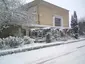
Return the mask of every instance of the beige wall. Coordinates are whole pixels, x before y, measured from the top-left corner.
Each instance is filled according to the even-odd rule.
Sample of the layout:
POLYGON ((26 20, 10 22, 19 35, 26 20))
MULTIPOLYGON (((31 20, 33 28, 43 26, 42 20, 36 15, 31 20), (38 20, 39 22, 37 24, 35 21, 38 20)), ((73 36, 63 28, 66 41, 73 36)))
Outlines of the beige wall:
POLYGON ((49 4, 45 5, 41 4, 39 6, 39 20, 41 25, 49 25, 53 26, 53 16, 56 15, 61 16, 63 19, 63 25, 64 27, 68 27, 69 25, 69 11, 59 7, 57 7, 53 5, 47 5, 49 4))

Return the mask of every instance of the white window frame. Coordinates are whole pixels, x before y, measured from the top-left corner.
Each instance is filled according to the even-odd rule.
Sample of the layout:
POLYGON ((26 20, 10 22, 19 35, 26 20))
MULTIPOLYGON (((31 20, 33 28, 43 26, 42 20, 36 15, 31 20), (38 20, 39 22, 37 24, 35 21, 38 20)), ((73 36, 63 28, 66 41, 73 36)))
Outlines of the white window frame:
POLYGON ((54 15, 53 18, 53 26, 55 26, 55 17, 56 18, 60 18, 61 20, 61 26, 56 26, 57 27, 63 27, 63 20, 62 16, 56 15, 54 15))

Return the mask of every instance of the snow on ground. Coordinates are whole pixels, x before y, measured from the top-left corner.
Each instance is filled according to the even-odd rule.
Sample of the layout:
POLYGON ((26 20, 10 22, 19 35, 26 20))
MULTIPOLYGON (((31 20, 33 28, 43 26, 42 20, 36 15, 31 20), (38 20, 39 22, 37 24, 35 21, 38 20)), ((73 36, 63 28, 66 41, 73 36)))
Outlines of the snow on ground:
MULTIPOLYGON (((24 52, 19 53, 10 55, 2 56, 0 58, 0 64, 38 64, 36 63, 41 64, 46 64, 44 63, 49 64, 64 64, 66 62, 69 64, 74 64, 72 63, 68 63, 68 60, 70 62, 72 60, 77 58, 77 56, 84 54, 85 52, 83 53, 83 52, 85 48, 84 49, 78 49, 80 48, 84 46, 85 45, 85 41, 79 41, 79 42, 68 44, 61 45, 57 46, 48 47, 40 49, 30 51, 24 52), (64 55, 68 55, 70 53, 72 53, 72 55, 68 56, 68 57, 64 55), (77 51, 77 49, 81 50, 79 51, 77 51), (63 55, 64 56, 66 57, 64 59, 63 55), (57 58, 58 58, 58 60, 54 59, 57 58), (75 52, 76 51, 78 52, 75 52), (52 60, 53 59, 55 60, 52 60)), ((41 43, 43 44, 37 44, 33 46, 39 46, 42 45, 40 46, 45 45, 49 45, 45 43, 41 43)), ((82 62, 84 60, 85 56, 80 58, 83 58, 82 62)), ((29 47, 34 45, 32 44, 30 45, 29 46, 29 47)), ((73 63, 76 64, 76 62, 77 60, 73 63)), ((54 43, 49 43, 52 44, 54 43)))
MULTIPOLYGON (((41 62, 41 64, 85 64, 85 50, 84 52, 85 48, 85 45, 84 47, 78 48, 77 48, 72 52, 62 56, 58 57, 59 58, 55 57, 55 58, 50 60, 50 61, 41 62)), ((84 40, 84 42, 85 42, 85 41, 84 40)), ((82 42, 81 41, 81 43, 82 43, 82 42)))
MULTIPOLYGON (((1 54, 8 52, 12 52, 12 53, 16 51, 18 51, 18 50, 23 52, 22 49, 24 50, 27 49, 33 50, 33 49, 37 48, 37 49, 45 47, 49 47, 50 45, 53 46, 51 45, 61 44, 65 44, 74 42, 84 40, 85 38, 81 38, 77 39, 73 39, 75 40, 71 39, 66 41, 58 41, 50 43, 42 42, 44 43, 33 43, 21 46, 22 47, 9 49, 4 50, 0 50, 0 54, 1 54)), ((0 55, 0 56, 1 56, 2 55, 0 55)))
POLYGON ((8 52, 21 50, 24 49, 22 50, 27 49, 31 49, 29 50, 33 49, 32 50, 36 48, 38 48, 38 49, 46 46, 58 44, 64 43, 64 41, 56 41, 58 42, 46 43, 47 42, 39 43, 35 43, 24 45, 18 48, 8 49, 4 50, 0 50, 0 53, 8 52))

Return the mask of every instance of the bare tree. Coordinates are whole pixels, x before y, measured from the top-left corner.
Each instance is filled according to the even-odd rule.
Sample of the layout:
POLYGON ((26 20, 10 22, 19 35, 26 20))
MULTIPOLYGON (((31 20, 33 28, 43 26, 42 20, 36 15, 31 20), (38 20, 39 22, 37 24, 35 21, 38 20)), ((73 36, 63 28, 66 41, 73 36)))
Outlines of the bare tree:
POLYGON ((22 25, 23 23, 26 23, 28 21, 28 14, 27 11, 19 10, 18 8, 22 5, 24 5, 21 3, 21 0, 0 0, 0 33, 1 34, 0 37, 7 37, 7 36, 13 35, 15 32, 17 32, 18 30, 15 30, 14 33, 12 34, 13 31, 14 30, 14 28, 16 28, 16 29, 22 29, 22 27, 20 25, 22 25), (20 26, 19 28, 18 26, 20 26), (24 22, 22 23, 22 22, 24 22), (13 28, 13 27, 15 27, 13 28), (12 29, 13 28, 13 30, 12 29), (17 26, 17 27, 16 27, 17 26))
POLYGON ((0 24, 3 23, 3 24, 6 23, 16 23, 17 21, 17 24, 23 22, 23 21, 27 21, 28 17, 27 16, 27 12, 26 11, 18 10, 18 7, 22 5, 22 4, 21 0, 1 0, 0 3, 1 7, 0 5, 0 24))

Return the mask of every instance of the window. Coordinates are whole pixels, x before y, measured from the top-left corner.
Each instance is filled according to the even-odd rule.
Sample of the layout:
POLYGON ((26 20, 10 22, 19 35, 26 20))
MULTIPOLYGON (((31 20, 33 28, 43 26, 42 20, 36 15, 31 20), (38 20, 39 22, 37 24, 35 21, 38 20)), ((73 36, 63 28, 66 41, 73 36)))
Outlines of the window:
POLYGON ((54 16, 53 19, 53 25, 56 26, 61 27, 63 23, 62 22, 62 17, 58 16, 54 16))
POLYGON ((55 26, 61 26, 61 19, 59 18, 55 18, 55 26))

